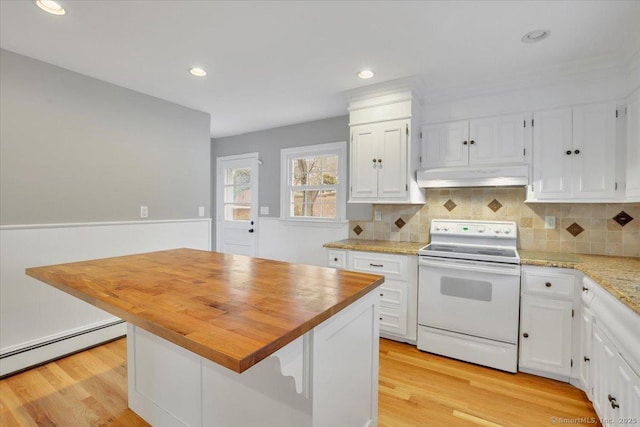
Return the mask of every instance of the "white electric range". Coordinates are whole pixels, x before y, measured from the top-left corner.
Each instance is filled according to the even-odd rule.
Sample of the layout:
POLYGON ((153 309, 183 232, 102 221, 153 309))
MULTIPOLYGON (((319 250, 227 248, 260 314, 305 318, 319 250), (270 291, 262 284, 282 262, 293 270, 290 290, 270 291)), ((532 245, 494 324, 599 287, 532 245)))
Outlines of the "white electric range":
POLYGON ((419 251, 418 330, 417 347, 422 350, 510 372, 517 372, 520 277, 520 258, 517 251, 517 227, 514 222, 492 221, 431 220, 431 243, 419 251))

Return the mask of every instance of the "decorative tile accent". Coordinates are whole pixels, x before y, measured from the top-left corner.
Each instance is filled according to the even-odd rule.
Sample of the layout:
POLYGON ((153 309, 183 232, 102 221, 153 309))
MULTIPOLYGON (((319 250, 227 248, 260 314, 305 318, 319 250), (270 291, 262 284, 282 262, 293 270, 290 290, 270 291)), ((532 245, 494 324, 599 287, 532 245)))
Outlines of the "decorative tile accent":
POLYGON ((446 202, 445 201, 444 207, 450 212, 458 205, 450 199, 446 202))
POLYGON ((627 223, 631 222, 634 218, 632 217, 624 211, 622 211, 612 218, 615 221, 621 226, 624 227, 627 223))
POLYGON ((487 205, 493 212, 497 212, 503 206, 498 200, 494 199, 487 205))
POLYGON ((358 225, 356 225, 353 229, 353 231, 357 234, 355 235, 360 235, 364 230, 358 225))
POLYGON ((578 224, 574 222, 569 227, 568 226, 566 230, 575 237, 584 231, 583 227, 582 227, 578 224))
POLYGON ((406 223, 402 218, 398 218, 395 222, 395 225, 399 228, 397 229, 402 229, 406 223))

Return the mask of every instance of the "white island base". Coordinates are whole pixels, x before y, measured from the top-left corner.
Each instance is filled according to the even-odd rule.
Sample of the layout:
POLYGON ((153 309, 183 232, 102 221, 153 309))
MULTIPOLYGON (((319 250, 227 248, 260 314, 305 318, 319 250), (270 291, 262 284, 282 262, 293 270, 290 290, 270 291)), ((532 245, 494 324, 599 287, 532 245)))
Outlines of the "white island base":
POLYGON ((379 325, 378 291, 374 290, 265 359, 240 374, 235 372, 131 324, 127 328, 128 385, 129 407, 153 426, 251 427, 256 426, 300 427, 377 426, 379 325))

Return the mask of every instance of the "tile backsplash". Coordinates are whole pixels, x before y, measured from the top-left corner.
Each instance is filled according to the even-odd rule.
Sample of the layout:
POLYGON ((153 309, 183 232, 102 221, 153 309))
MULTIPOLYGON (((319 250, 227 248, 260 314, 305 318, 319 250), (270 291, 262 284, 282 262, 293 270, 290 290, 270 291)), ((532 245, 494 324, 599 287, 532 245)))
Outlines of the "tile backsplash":
POLYGON ((497 188, 428 189, 426 195, 427 203, 423 205, 375 205, 374 210, 381 211, 382 221, 350 221, 350 238, 377 240, 429 242, 429 227, 431 219, 475 219, 513 221, 518 224, 520 249, 622 256, 640 256, 640 203, 575 203, 570 204, 552 203, 537 203, 525 204, 526 188, 497 188), (556 229, 544 229, 545 216, 556 216, 556 229))

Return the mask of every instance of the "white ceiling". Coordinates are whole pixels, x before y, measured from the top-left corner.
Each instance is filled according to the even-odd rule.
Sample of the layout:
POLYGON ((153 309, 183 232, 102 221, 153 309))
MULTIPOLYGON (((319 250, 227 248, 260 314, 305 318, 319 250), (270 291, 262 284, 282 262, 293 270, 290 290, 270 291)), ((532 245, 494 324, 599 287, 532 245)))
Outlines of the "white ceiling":
POLYGON ((368 85, 411 76, 420 78, 428 90, 485 83, 560 66, 605 61, 622 65, 640 51, 640 0, 629 1, 234 1, 110 0, 98 1, 58 0, 67 11, 65 17, 45 14, 30 0, 0 0, 0 47, 169 101, 212 114, 211 136, 218 137, 347 114, 345 92, 368 85), (533 29, 551 30, 550 38, 537 44, 521 44, 520 37, 533 29), (377 71, 373 80, 358 80, 355 72, 367 66, 377 71), (193 65, 205 67, 209 75, 199 80, 186 72, 193 65))

